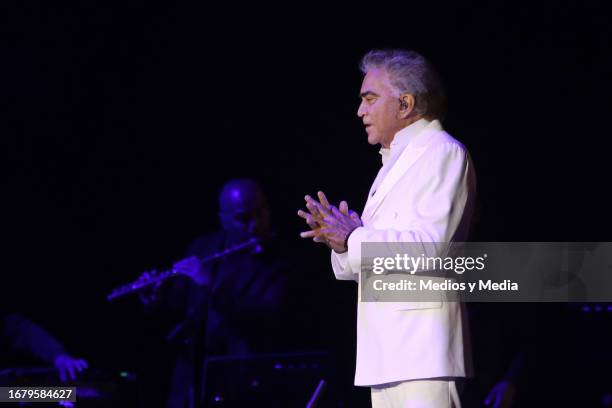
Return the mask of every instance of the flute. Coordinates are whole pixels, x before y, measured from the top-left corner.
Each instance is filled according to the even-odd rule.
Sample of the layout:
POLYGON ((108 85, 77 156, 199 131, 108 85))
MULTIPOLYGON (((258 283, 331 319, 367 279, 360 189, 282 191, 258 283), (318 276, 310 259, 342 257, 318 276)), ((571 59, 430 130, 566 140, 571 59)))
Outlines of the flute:
MULTIPOLYGON (((107 301, 112 301, 116 299, 140 290, 145 287, 161 282, 178 275, 180 273, 174 269, 169 269, 160 272, 152 271, 149 277, 139 279, 128 284, 119 287, 113 290, 107 297, 107 301)), ((229 255, 254 246, 254 250, 257 254, 262 251, 262 248, 260 240, 256 238, 251 238, 250 240, 200 259, 201 264, 206 264, 229 255)))

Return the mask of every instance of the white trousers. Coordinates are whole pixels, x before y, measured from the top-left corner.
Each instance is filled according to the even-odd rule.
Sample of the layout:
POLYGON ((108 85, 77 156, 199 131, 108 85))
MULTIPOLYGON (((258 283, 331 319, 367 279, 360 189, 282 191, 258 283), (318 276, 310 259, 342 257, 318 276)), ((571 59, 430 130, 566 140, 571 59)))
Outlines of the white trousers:
POLYGON ((444 380, 414 380, 376 386, 371 388, 372 408, 461 408, 459 397, 455 381, 442 379, 444 380))

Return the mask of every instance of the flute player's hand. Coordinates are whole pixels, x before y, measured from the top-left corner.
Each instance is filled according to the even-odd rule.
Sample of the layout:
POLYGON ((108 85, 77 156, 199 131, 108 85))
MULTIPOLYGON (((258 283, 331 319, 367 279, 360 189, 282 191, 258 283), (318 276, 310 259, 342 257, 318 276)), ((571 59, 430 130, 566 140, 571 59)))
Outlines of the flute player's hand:
POLYGON ((192 279, 197 285, 202 286, 206 286, 210 284, 210 273, 208 269, 204 267, 199 259, 194 256, 190 256, 192 257, 185 258, 177 262, 173 266, 173 270, 177 273, 185 275, 192 279))

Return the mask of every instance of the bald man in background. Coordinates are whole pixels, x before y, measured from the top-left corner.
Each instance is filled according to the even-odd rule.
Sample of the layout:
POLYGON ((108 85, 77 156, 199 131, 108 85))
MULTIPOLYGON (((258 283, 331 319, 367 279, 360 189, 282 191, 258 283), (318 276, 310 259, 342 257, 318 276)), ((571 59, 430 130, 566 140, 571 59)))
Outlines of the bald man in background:
POLYGON ((179 346, 167 405, 172 408, 195 407, 193 385, 199 381, 200 367, 193 367, 208 356, 232 356, 274 351, 279 345, 272 340, 271 332, 279 333, 280 312, 284 297, 287 278, 286 265, 282 260, 270 227, 270 212, 267 200, 261 188, 255 181, 248 179, 234 179, 224 184, 219 196, 219 217, 221 229, 214 233, 201 236, 194 241, 186 253, 187 257, 174 264, 174 270, 182 274, 170 286, 162 287, 142 299, 152 307, 173 313, 179 321, 168 334, 168 340, 179 346), (208 264, 201 264, 201 259, 247 242, 255 237, 257 244, 208 264))

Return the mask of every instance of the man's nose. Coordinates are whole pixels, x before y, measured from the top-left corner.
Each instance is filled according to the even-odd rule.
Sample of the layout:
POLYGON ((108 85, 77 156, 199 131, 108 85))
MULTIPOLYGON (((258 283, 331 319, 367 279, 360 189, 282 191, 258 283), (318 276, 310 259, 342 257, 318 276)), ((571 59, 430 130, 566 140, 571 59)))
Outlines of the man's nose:
POLYGON ((362 117, 365 115, 365 110, 366 110, 364 106, 363 101, 359 106, 357 112, 357 116, 361 118, 362 117))

